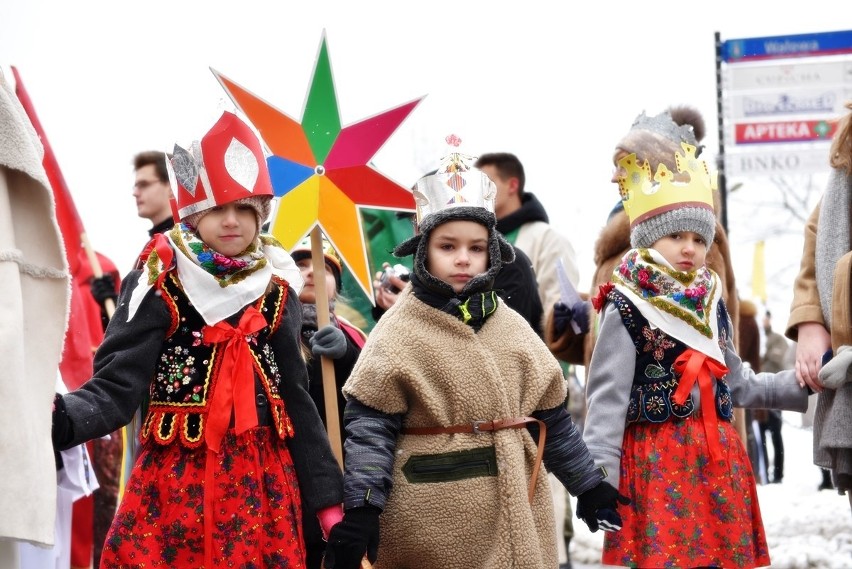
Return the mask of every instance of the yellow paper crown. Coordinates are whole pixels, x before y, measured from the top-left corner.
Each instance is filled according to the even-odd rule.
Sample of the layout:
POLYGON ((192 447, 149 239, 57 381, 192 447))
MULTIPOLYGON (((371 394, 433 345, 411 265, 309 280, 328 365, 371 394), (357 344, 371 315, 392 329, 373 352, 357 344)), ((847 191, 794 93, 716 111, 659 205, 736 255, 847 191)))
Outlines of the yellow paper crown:
POLYGON ((640 165, 635 154, 631 154, 618 161, 621 173, 617 178, 622 201, 632 227, 648 218, 670 210, 686 207, 699 207, 714 210, 712 190, 713 182, 707 163, 695 157, 696 147, 685 142, 680 143, 686 154, 675 153, 676 168, 680 176, 676 177, 663 163, 659 164, 652 180, 650 166, 646 160, 640 165), (688 181, 683 181, 683 175, 688 175, 688 181))

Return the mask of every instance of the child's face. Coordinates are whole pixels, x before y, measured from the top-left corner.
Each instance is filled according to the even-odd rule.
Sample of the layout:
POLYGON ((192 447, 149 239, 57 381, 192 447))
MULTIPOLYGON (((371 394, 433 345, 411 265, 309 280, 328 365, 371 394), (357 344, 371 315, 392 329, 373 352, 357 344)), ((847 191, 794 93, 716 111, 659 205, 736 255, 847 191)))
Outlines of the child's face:
MULTIPOLYGON (((316 304, 316 290, 314 284, 314 273, 311 257, 299 259, 296 263, 300 270, 304 283, 303 288, 299 295, 299 299, 302 303, 311 304, 316 304)), ((325 282, 326 294, 329 301, 333 300, 336 295, 336 282, 331 268, 326 262, 325 271, 325 282)))
POLYGON ((224 256, 233 257, 243 252, 254 240, 258 231, 257 218, 254 208, 245 204, 232 203, 212 208, 198 223, 197 231, 201 239, 211 248, 224 256))
POLYGON ((429 235, 427 259, 427 269, 432 275, 451 286, 458 294, 473 277, 486 271, 488 260, 488 230, 482 225, 476 222, 463 220, 445 222, 432 230, 429 235))
POLYGON ((611 180, 612 183, 617 184, 619 183, 619 178, 626 176, 626 170, 619 165, 619 161, 629 155, 629 153, 622 149, 616 149, 616 150, 613 156, 613 172, 611 180))
POLYGON ((693 232, 685 231, 671 234, 661 238, 653 244, 652 248, 659 252, 669 263, 676 270, 687 272, 692 271, 704 265, 707 249, 707 244, 701 236, 693 232))

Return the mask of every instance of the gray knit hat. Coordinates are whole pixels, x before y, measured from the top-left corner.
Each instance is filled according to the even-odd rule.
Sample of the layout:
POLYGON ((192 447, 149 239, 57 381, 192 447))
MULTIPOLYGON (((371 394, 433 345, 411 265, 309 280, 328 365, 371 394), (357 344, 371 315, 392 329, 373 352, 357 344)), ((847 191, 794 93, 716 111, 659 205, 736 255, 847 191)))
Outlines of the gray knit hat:
POLYGON ((705 207, 688 207, 678 207, 646 219, 636 224, 631 229, 630 238, 631 248, 648 248, 661 238, 678 232, 688 231, 696 233, 704 239, 709 251, 715 234, 716 220, 714 211, 705 207))

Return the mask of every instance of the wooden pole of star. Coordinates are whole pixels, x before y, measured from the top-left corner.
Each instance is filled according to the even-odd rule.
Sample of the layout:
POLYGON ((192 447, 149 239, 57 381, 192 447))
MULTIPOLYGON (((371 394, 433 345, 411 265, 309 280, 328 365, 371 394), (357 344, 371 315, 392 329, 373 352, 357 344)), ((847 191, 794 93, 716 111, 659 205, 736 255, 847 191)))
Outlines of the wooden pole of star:
MULTIPOLYGON (((323 355, 321 361, 322 380, 327 432, 331 445, 332 450, 341 467, 343 466, 341 427, 339 423, 338 398, 333 360, 323 355)), ((320 330, 330 324, 330 315, 326 283, 326 268, 320 226, 315 226, 311 232, 311 251, 315 297, 315 301, 317 312, 317 329, 320 330)))
MULTIPOLYGON (((322 379, 327 431, 333 453, 343 469, 342 439, 337 400, 337 388, 333 361, 325 356, 321 356, 321 363, 322 379)), ((326 285, 326 279, 325 258, 323 252, 322 236, 319 226, 315 226, 311 232, 311 252, 314 280, 315 301, 317 312, 317 329, 319 330, 330 324, 330 315, 326 285)), ((373 569, 369 561, 366 557, 361 560, 360 569, 373 569)))

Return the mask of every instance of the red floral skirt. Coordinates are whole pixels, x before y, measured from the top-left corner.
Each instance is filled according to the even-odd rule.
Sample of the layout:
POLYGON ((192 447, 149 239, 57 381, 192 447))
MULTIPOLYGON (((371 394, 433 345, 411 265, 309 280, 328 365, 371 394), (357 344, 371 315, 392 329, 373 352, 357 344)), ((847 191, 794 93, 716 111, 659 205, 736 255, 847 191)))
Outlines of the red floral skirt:
POLYGON ((206 447, 187 449, 178 444, 164 446, 154 443, 143 445, 105 543, 100 569, 159 568, 205 568, 205 547, 212 547, 212 567, 231 567, 245 569, 304 568, 304 547, 301 532, 301 504, 297 478, 286 444, 268 427, 259 427, 237 436, 230 429, 223 440, 210 472, 206 472, 208 451, 206 447), (214 480, 211 535, 205 535, 205 493, 211 490, 204 485, 207 476, 214 480))
POLYGON ((725 459, 714 463, 710 457, 703 425, 699 417, 693 416, 681 421, 668 421, 657 424, 646 422, 629 424, 624 433, 619 490, 631 499, 632 505, 619 508, 624 524, 620 531, 605 534, 603 563, 645 568, 692 567, 746 568, 766 566, 770 563, 754 478, 746 451, 736 430, 730 422, 719 421, 720 441, 725 459))

